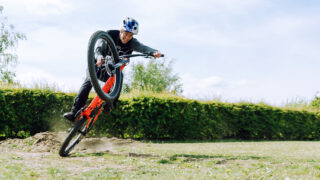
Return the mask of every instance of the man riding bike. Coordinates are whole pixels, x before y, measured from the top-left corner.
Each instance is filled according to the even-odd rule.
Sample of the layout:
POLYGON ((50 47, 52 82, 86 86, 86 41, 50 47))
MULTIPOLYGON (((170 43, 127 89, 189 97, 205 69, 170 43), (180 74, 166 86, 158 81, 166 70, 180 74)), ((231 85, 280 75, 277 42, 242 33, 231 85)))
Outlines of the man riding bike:
MULTIPOLYGON (((138 22, 134 19, 129 17, 123 20, 123 27, 119 30, 111 30, 107 31, 108 35, 112 38, 120 55, 132 54, 133 50, 141 53, 152 53, 155 58, 159 58, 162 54, 160 52, 141 43, 135 38, 132 36, 138 34, 139 26, 138 22)), ((73 106, 70 112, 64 113, 64 117, 74 123, 76 113, 85 105, 88 98, 89 93, 92 89, 92 85, 90 79, 87 73, 87 76, 79 91, 78 95, 75 98, 73 106)), ((106 57, 107 53, 107 45, 103 42, 95 49, 95 54, 97 69, 99 69, 99 66, 105 61, 104 57, 106 57)), ((108 73, 98 70, 97 75, 101 80, 106 81, 109 77, 108 73)), ((111 105, 106 104, 104 107, 104 112, 109 113, 112 109, 111 105)), ((114 100, 113 107, 116 105, 117 100, 119 96, 114 100)))

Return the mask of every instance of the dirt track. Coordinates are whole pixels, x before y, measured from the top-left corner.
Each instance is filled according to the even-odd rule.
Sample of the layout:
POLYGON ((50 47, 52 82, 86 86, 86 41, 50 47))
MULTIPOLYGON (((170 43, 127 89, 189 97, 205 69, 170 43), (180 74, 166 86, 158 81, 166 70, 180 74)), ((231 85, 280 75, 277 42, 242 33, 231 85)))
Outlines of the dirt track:
MULTIPOLYGON (((51 152, 56 152, 60 149, 61 144, 67 135, 66 133, 62 132, 45 132, 39 133, 31 137, 24 139, 8 139, 0 142, 0 152, 2 152, 6 149, 10 148, 10 151, 15 148, 15 151, 32 152, 36 153, 51 152)), ((133 143, 137 143, 137 141, 114 138, 108 138, 102 137, 104 138, 85 138, 77 145, 73 151, 74 152, 92 153, 107 152, 112 151, 114 146, 119 146, 133 143)))
MULTIPOLYGON (((86 154, 94 153, 97 154, 101 153, 116 154, 130 156, 130 154, 123 154, 117 151, 113 148, 127 145, 140 144, 137 142, 132 140, 128 140, 113 138, 85 138, 78 144, 72 152, 70 157, 66 158, 61 158, 58 154, 58 152, 62 142, 67 134, 62 132, 42 132, 44 133, 39 133, 31 137, 24 139, 8 139, 0 142, 0 152, 3 157, 10 157, 11 161, 22 163, 27 167, 37 172, 41 172, 41 169, 47 169, 51 167, 57 167, 73 173, 70 174, 76 175, 80 172, 84 172, 90 170, 98 170, 106 168, 129 169, 131 168, 125 165, 121 166, 115 164, 99 163, 100 159, 95 156, 86 156, 86 154), (87 162, 91 166, 84 166, 87 162)), ((37 177, 42 177, 43 175, 37 177)))

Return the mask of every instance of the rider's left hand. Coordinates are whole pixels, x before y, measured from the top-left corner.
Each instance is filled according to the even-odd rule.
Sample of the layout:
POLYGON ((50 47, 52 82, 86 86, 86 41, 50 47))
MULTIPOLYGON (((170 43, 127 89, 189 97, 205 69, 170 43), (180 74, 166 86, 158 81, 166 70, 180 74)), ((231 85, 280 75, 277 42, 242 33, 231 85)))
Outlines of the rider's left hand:
POLYGON ((95 59, 97 59, 97 63, 96 63, 99 67, 103 62, 104 64, 104 59, 102 55, 100 55, 95 59))
POLYGON ((161 52, 157 51, 156 50, 153 54, 154 57, 157 58, 158 58, 162 55, 161 52))

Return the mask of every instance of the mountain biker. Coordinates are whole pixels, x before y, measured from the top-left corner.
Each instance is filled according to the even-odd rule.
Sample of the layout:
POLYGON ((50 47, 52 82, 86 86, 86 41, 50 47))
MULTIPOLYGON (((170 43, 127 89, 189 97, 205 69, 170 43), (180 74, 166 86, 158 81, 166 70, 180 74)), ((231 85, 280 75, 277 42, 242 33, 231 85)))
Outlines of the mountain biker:
MULTIPOLYGON (((139 26, 138 22, 134 19, 128 17, 123 20, 123 27, 119 30, 111 30, 107 31, 108 34, 113 40, 119 53, 119 55, 132 54, 133 50, 141 53, 152 53, 155 58, 160 58, 161 54, 159 51, 142 44, 135 38, 133 36, 138 34, 139 26)), ((70 112, 65 113, 63 116, 72 122, 74 122, 76 113, 85 105, 88 98, 89 93, 92 89, 92 85, 88 74, 87 72, 87 76, 79 91, 78 95, 75 98, 73 106, 70 112)), ((97 62, 96 65, 99 66, 104 62, 104 58, 107 54, 107 45, 103 42, 95 49, 95 57, 97 62)), ((110 77, 107 73, 103 73, 98 71, 96 75, 105 81, 110 77)), ((104 107, 104 112, 109 113, 113 108, 109 105, 107 103, 104 107)), ((114 100, 113 107, 116 105, 117 100, 119 96, 114 100)))

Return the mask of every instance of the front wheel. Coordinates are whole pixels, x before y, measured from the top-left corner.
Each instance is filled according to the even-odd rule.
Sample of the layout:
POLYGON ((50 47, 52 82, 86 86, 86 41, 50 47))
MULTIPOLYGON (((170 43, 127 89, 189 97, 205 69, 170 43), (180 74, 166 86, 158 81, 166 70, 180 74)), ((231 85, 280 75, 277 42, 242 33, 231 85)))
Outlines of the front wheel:
POLYGON ((67 137, 63 143, 59 151, 59 155, 63 157, 64 157, 68 156, 72 149, 80 142, 83 135, 85 135, 87 118, 86 117, 82 117, 79 121, 77 121, 69 133, 67 137))
POLYGON ((115 98, 119 95, 122 84, 121 83, 121 72, 120 68, 112 69, 108 68, 119 62, 119 57, 117 52, 116 47, 112 39, 106 32, 102 31, 96 31, 90 38, 88 46, 88 68, 91 81, 92 85, 94 88, 98 96, 105 101, 110 104, 112 103, 115 98), (101 51, 106 53, 105 60, 104 64, 98 67, 96 64, 95 53, 99 48, 101 51), (102 88, 106 81, 110 76, 114 76, 114 83, 112 87, 106 91, 102 88))

